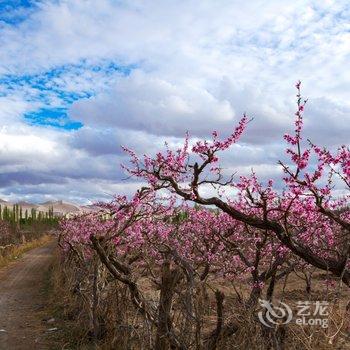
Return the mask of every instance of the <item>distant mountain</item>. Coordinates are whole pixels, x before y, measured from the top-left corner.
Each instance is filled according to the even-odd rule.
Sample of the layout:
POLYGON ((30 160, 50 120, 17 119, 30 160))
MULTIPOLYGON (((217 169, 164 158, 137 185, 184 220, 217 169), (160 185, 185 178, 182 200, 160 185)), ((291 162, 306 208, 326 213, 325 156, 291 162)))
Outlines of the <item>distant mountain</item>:
POLYGON ((21 202, 17 202, 16 204, 21 207, 23 211, 28 210, 29 212, 33 209, 37 209, 38 207, 38 205, 36 204, 23 201, 19 201, 21 202))
POLYGON ((63 204, 63 201, 61 200, 56 201, 50 200, 52 201, 47 201, 40 204, 41 205, 45 205, 43 206, 47 205, 51 205, 56 204, 56 205, 63 204))
POLYGON ((45 202, 41 204, 37 207, 37 211, 48 212, 52 207, 53 209, 54 214, 59 215, 64 215, 66 214, 79 212, 81 210, 80 207, 74 204, 64 202, 61 200, 59 201, 51 201, 45 202))
POLYGON ((0 205, 5 206, 12 206, 13 204, 14 203, 1 199, 0 200, 0 205))
POLYGON ((76 214, 80 212, 93 212, 99 210, 99 207, 92 205, 86 205, 80 206, 72 203, 61 201, 63 200, 53 201, 54 200, 44 202, 40 204, 31 203, 24 201, 15 202, 11 202, 1 199, 0 200, 0 205, 3 207, 7 207, 11 209, 14 204, 16 204, 21 207, 23 212, 27 211, 30 212, 33 208, 38 212, 48 212, 52 208, 55 215, 60 216, 70 214, 76 214))
POLYGON ((102 209, 98 206, 94 205, 82 205, 84 206, 80 206, 80 211, 83 212, 87 212, 85 213, 91 212, 95 212, 100 210, 102 209))

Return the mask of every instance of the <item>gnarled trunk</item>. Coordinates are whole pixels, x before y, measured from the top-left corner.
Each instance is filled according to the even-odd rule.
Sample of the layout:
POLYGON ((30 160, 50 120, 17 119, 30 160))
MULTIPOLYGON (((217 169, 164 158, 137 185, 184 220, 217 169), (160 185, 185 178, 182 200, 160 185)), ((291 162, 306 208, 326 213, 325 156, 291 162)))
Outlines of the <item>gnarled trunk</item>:
POLYGON ((162 268, 162 278, 158 311, 158 320, 157 331, 154 349, 157 350, 166 350, 170 349, 171 340, 172 334, 171 309, 176 284, 178 283, 181 277, 181 271, 177 268, 172 270, 170 266, 170 261, 166 258, 163 263, 162 268))

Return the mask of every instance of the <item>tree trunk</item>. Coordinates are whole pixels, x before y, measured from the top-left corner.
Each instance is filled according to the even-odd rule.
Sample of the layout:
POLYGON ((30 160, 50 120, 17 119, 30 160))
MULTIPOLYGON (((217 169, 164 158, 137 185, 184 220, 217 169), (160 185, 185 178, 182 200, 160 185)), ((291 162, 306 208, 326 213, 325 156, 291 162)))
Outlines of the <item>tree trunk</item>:
POLYGON ((170 313, 173 300, 174 293, 174 289, 181 277, 180 270, 178 269, 171 270, 170 265, 170 261, 166 258, 163 263, 162 268, 162 280, 161 285, 159 305, 158 312, 158 322, 157 331, 154 350, 166 350, 170 349, 171 340, 170 339, 172 336, 172 326, 171 317, 170 313))
POLYGON ((212 333, 209 338, 206 345, 206 349, 209 350, 216 350, 223 328, 223 303, 225 295, 221 292, 218 289, 215 293, 217 309, 217 323, 216 328, 212 333))
POLYGON ((96 343, 100 335, 100 330, 97 310, 98 310, 99 299, 98 292, 98 282, 99 266, 98 261, 95 261, 93 281, 93 289, 92 312, 92 316, 93 334, 95 343, 96 343))
POLYGON ((253 287, 252 291, 251 292, 248 300, 246 304, 247 308, 250 309, 254 308, 257 304, 262 292, 262 289, 259 287, 253 287))

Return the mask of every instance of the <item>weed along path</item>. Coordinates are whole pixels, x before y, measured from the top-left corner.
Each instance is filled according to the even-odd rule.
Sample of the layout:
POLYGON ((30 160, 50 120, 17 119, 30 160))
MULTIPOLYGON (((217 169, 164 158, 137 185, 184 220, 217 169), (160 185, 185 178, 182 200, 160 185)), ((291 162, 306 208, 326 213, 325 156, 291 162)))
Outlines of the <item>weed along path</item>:
POLYGON ((45 339, 45 333, 51 326, 42 321, 43 315, 43 308, 45 304, 45 294, 44 290, 46 275, 51 263, 56 242, 51 242, 42 247, 36 248, 24 254, 22 258, 0 270, 0 349, 5 350, 48 349, 45 339))

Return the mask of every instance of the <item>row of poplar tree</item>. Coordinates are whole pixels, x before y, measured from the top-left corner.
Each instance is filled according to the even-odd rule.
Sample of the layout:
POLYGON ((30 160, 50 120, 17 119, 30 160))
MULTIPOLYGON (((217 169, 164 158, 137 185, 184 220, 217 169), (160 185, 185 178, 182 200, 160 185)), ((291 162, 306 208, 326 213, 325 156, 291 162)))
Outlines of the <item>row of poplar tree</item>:
POLYGON ((47 212, 38 211, 34 208, 28 209, 23 210, 21 206, 15 203, 12 207, 4 206, 0 205, 0 220, 2 220, 10 223, 25 224, 23 225, 42 222, 47 223, 56 223, 58 219, 54 214, 53 207, 50 207, 47 212))

